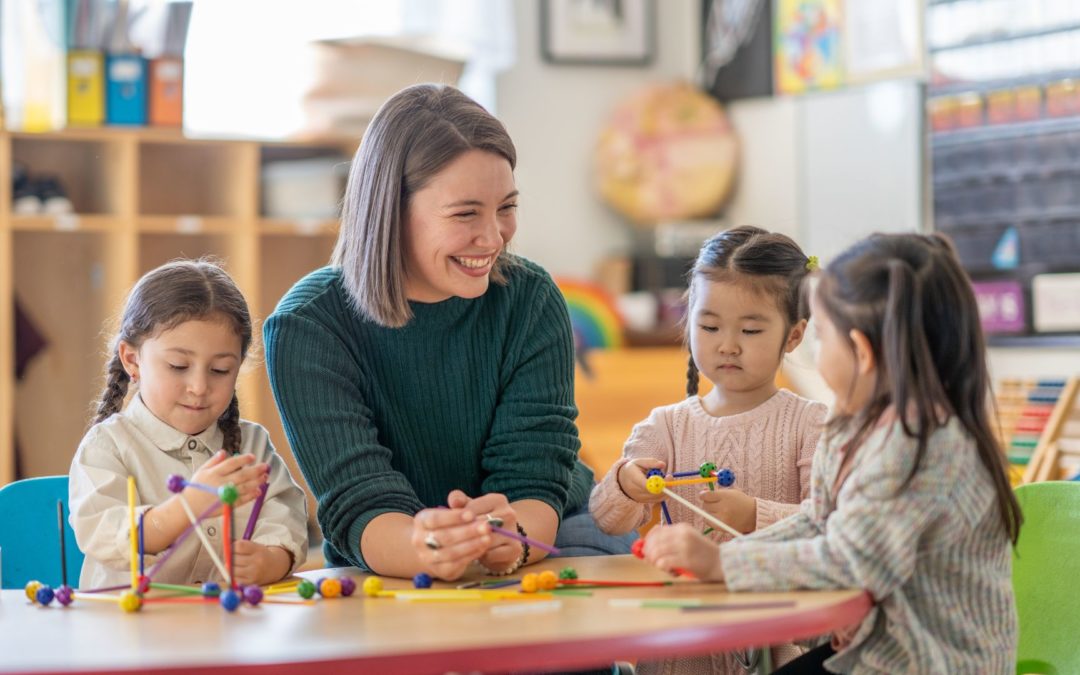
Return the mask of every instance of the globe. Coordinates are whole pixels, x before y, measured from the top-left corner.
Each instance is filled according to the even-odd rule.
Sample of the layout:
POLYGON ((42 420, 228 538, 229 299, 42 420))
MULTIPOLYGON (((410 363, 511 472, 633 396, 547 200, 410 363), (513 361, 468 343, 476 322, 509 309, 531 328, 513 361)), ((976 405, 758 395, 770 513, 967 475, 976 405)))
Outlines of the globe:
POLYGON ((731 194, 737 164, 737 141, 721 104, 691 85, 680 83, 650 86, 619 104, 601 134, 596 151, 595 172, 600 195, 611 207, 635 223, 646 226, 666 222, 714 216, 731 194))

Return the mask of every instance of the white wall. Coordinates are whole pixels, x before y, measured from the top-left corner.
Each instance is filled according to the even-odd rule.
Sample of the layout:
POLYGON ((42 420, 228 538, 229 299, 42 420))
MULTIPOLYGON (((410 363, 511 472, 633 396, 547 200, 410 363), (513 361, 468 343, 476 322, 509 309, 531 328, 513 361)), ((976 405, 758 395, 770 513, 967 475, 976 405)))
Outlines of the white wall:
POLYGON ((518 46, 517 64, 498 78, 497 111, 515 142, 519 160, 516 176, 521 194, 518 231, 512 249, 544 266, 554 274, 592 277, 596 263, 608 254, 629 252, 634 234, 625 220, 604 205, 593 185, 592 151, 609 114, 620 101, 648 83, 693 78, 700 52, 700 3, 690 0, 667 0, 655 3, 657 16, 655 58, 649 67, 555 65, 543 61, 540 50, 540 9, 538 0, 515 3, 518 46))
POLYGON ((739 184, 726 216, 732 224, 752 224, 794 236, 809 254, 818 255, 824 262, 857 239, 877 231, 914 231, 922 226, 921 98, 916 83, 892 82, 800 96, 744 100, 733 103, 729 111, 742 148, 739 184))

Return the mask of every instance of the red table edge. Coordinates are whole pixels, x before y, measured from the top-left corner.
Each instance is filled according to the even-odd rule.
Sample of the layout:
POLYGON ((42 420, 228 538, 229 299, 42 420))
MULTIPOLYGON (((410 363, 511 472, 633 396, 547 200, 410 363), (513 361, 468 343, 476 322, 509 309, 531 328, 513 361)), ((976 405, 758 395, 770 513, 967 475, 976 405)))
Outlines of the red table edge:
MULTIPOLYGON (((143 666, 138 668, 77 671, 85 673, 127 675, 137 672, 150 672, 160 675, 174 675, 209 670, 247 675, 290 675, 310 669, 323 675, 333 675, 358 672, 376 672, 388 675, 403 675, 415 673, 443 673, 447 671, 487 671, 498 672, 539 668, 583 668, 624 660, 649 660, 720 652, 756 646, 772 645, 819 636, 862 621, 873 606, 869 593, 863 592, 839 604, 813 608, 777 617, 716 626, 678 627, 648 633, 525 645, 496 645, 483 649, 448 649, 411 653, 365 655, 351 658, 258 664, 252 663, 172 666, 157 668, 143 666)), ((73 671, 30 671, 35 675, 64 675, 73 671)))

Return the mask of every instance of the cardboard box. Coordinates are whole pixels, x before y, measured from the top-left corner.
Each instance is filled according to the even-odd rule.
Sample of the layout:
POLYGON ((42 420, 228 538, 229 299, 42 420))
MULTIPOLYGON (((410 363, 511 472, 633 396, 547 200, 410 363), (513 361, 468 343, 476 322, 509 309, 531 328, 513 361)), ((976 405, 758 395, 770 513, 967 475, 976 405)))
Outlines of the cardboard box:
POLYGON ((381 105, 399 90, 416 83, 433 82, 456 85, 464 68, 466 57, 464 53, 436 42, 414 37, 407 39, 370 38, 320 41, 312 44, 314 70, 302 104, 307 119, 302 134, 361 136, 367 124, 381 105))

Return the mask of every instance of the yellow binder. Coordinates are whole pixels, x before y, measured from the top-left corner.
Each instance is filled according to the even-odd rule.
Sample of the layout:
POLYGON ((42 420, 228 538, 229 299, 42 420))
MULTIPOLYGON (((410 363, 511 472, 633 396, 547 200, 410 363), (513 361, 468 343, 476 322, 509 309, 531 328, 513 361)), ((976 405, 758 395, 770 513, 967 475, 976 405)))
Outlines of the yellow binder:
POLYGON ((101 126, 105 118, 105 95, 104 56, 102 52, 93 50, 73 50, 68 52, 68 94, 67 98, 68 124, 72 126, 101 126))

